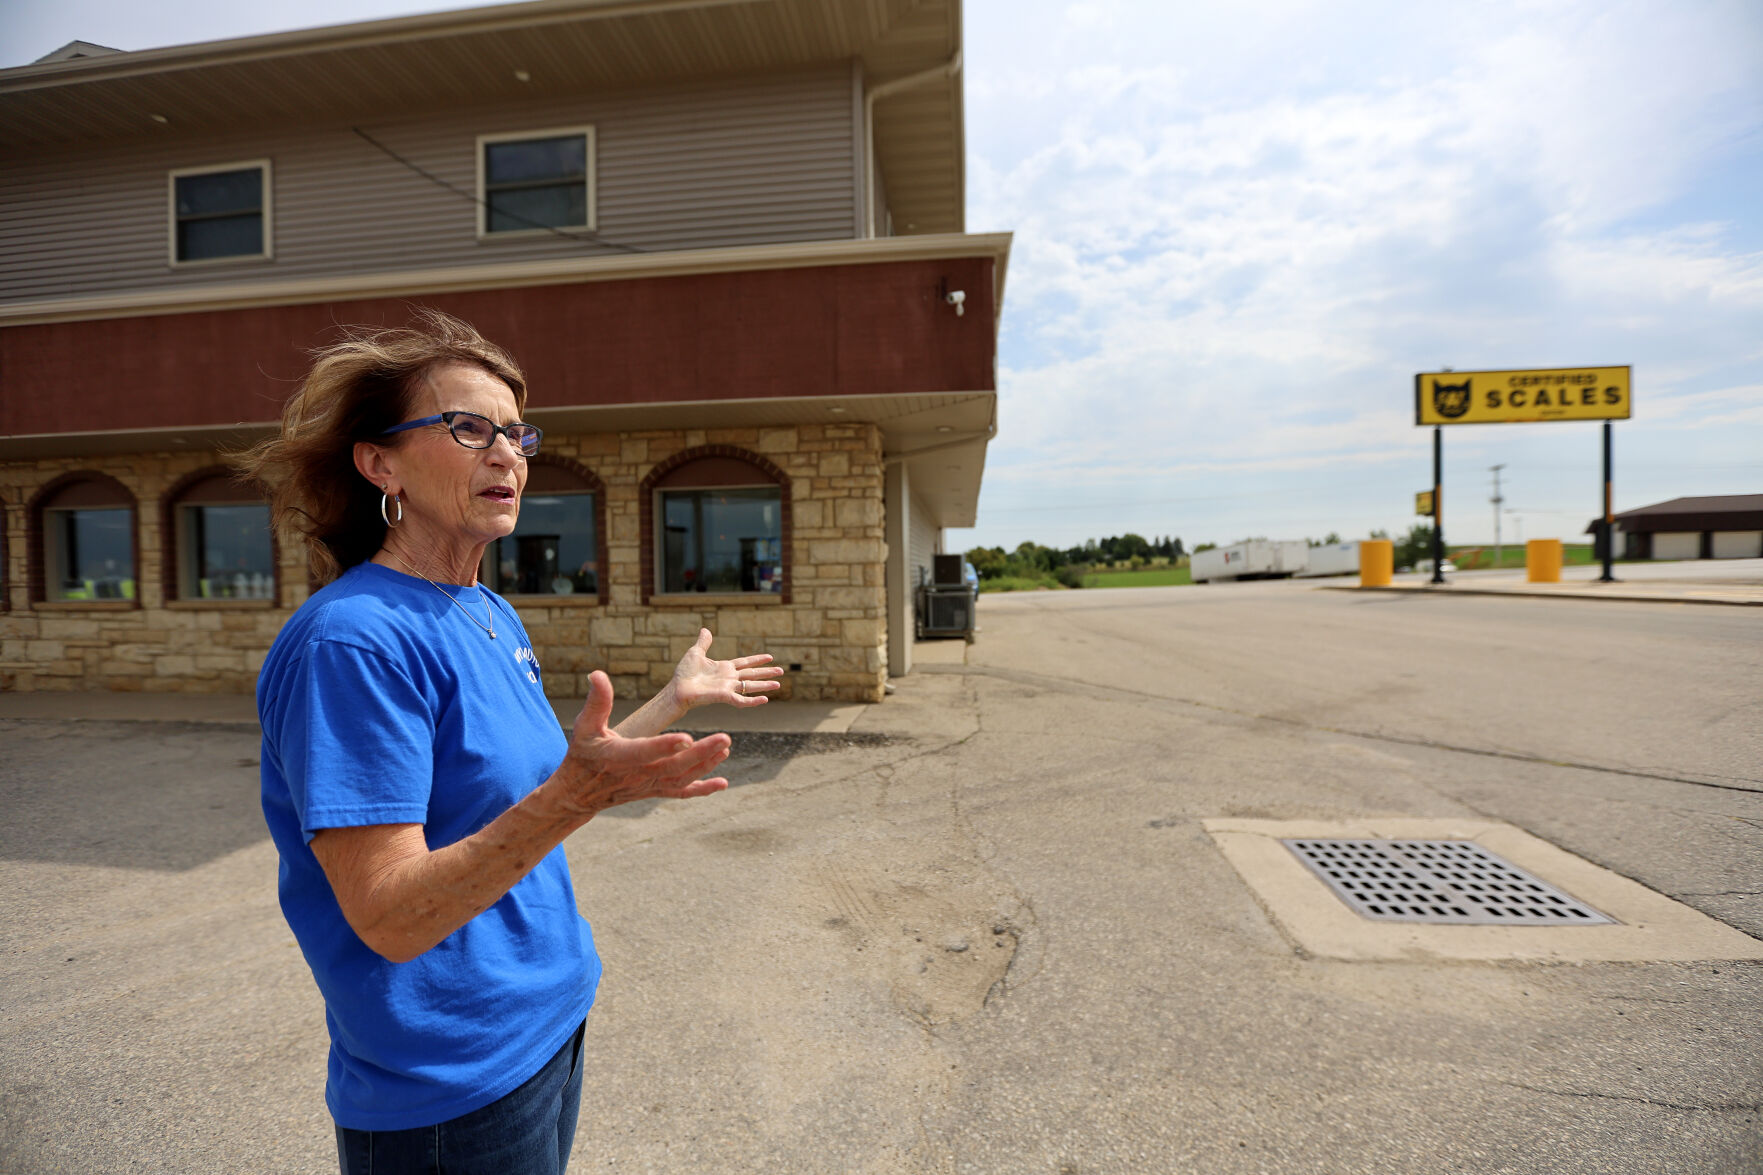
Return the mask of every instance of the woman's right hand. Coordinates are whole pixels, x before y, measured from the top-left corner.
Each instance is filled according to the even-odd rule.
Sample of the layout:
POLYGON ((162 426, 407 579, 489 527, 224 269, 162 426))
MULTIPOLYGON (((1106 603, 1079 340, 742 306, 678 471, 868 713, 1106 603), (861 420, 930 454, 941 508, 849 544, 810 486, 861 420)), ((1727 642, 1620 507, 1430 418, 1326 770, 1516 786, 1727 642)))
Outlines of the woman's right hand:
POLYGON ((725 790, 729 781, 720 777, 702 777, 728 757, 731 738, 722 732, 695 740, 684 732, 640 738, 623 738, 609 727, 614 692, 607 674, 596 670, 590 677, 590 694, 572 729, 569 751, 552 781, 558 784, 558 799, 567 809, 589 818, 610 807, 647 798, 694 798, 725 790))

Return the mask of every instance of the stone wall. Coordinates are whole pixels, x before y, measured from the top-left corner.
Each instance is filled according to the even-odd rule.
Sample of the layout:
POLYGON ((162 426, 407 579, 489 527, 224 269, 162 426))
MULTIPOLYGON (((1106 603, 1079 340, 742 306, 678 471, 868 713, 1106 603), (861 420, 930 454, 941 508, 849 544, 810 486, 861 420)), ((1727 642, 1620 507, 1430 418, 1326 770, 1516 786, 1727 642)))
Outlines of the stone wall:
POLYGON ((280 591, 277 601, 167 601, 164 589, 161 505, 165 495, 188 476, 221 461, 212 450, 183 453, 154 453, 0 463, 0 500, 5 506, 5 611, 0 613, 0 690, 71 690, 252 692, 263 657, 285 618, 308 596, 308 579, 300 551, 291 544, 278 544, 280 591), (64 474, 93 470, 113 477, 135 496, 136 598, 133 602, 32 603, 29 599, 27 506, 40 488, 64 474))
MULTIPOLYGON (((661 688, 702 625, 718 634, 712 655, 723 657, 766 651, 793 671, 780 697, 879 702, 885 679, 883 476, 879 428, 865 424, 546 435, 545 450, 587 466, 605 485, 606 602, 591 596, 511 596, 531 636, 552 697, 581 697, 593 669, 608 671, 621 698, 661 688), (642 597, 641 483, 654 467, 680 452, 708 446, 738 449, 765 459, 789 478, 791 528, 786 537, 788 596, 642 597)), ((280 597, 272 601, 171 602, 165 599, 161 500, 179 481, 219 459, 208 453, 160 453, 0 463, 0 500, 5 506, 5 611, 0 613, 0 689, 250 692, 274 633, 308 594, 303 552, 296 542, 279 545, 280 597), (43 485, 74 470, 94 470, 115 477, 137 497, 137 601, 32 603, 28 599, 26 505, 43 485)))

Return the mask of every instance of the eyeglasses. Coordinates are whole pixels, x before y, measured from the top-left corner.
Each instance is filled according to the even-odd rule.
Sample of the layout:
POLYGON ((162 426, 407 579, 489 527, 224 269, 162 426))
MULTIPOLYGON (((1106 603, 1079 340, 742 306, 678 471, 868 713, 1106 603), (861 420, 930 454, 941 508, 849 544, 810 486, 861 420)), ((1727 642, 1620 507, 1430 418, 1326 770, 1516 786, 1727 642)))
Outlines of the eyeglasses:
POLYGON ((538 452, 543 432, 535 426, 522 422, 499 426, 480 414, 456 410, 425 417, 400 424, 385 431, 382 436, 435 424, 445 424, 453 437, 462 446, 473 449, 487 449, 493 445, 498 434, 505 435, 521 456, 531 456, 538 452))

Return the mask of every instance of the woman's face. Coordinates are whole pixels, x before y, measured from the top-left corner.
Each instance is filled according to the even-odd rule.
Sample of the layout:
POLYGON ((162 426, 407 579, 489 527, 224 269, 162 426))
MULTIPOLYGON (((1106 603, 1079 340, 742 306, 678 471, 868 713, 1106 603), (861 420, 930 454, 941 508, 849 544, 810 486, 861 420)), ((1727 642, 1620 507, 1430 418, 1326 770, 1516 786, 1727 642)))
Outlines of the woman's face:
MULTIPOLYGON (((404 433, 396 445, 378 448, 379 467, 364 470, 378 484, 389 485, 401 494, 404 515, 399 527, 411 544, 441 551, 477 548, 513 532, 528 471, 526 462, 505 435, 498 434, 488 449, 471 449, 460 444, 441 423, 404 433), (372 477, 381 467, 388 476, 372 477)), ((412 401, 410 420, 449 411, 471 411, 503 426, 519 420, 515 396, 506 384, 483 369, 469 364, 450 364, 432 371, 412 401)))

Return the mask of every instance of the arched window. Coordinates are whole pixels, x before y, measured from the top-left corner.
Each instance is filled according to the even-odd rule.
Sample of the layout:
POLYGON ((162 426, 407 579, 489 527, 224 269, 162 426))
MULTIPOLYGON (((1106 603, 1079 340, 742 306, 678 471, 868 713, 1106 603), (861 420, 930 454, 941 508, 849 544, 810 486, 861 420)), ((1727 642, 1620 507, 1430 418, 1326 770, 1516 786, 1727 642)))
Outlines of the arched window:
POLYGON ((605 598, 605 536, 601 513, 604 497, 599 479, 587 468, 567 459, 543 455, 530 459, 527 481, 521 497, 518 521, 513 534, 493 542, 486 550, 479 579, 503 595, 566 595, 605 598))
POLYGON ((641 485, 644 539, 651 556, 644 577, 644 596, 699 593, 777 595, 788 601, 789 583, 790 499, 787 475, 763 457, 728 446, 707 446, 682 453, 656 467, 641 485))
POLYGON ((277 555, 268 506, 259 493, 235 479, 225 467, 213 467, 189 475, 166 495, 163 532, 170 539, 164 563, 166 598, 187 601, 212 600, 274 600, 278 599, 277 555))
POLYGON ((31 598, 41 602, 137 601, 136 503, 133 495, 116 479, 97 472, 75 472, 51 481, 34 496, 28 514, 31 598))

